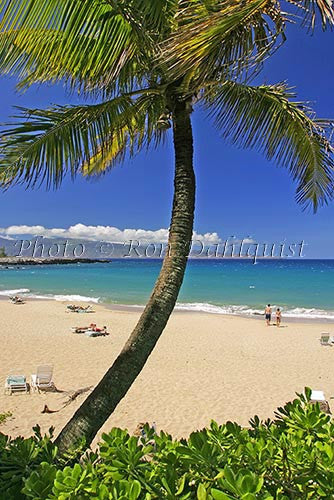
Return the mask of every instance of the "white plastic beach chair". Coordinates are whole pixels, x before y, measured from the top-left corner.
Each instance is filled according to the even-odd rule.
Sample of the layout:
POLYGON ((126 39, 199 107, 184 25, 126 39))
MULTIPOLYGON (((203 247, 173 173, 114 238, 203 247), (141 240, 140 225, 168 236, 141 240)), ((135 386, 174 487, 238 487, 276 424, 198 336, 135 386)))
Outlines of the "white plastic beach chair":
POLYGON ((316 390, 312 390, 311 394, 310 403, 316 404, 315 403, 319 404, 320 408, 321 411, 328 414, 331 414, 329 403, 326 399, 323 391, 316 390))
POLYGON ((333 337, 331 337, 329 333, 322 333, 320 339, 321 346, 322 345, 327 346, 331 346, 333 342, 333 337))
POLYGON ((53 366, 47 365, 42 365, 37 367, 37 373, 31 375, 31 385, 34 390, 43 390, 47 389, 54 388, 54 383, 52 380, 53 370, 53 366))
POLYGON ((311 394, 311 398, 309 398, 313 401, 326 401, 325 396, 323 391, 316 390, 312 390, 311 394))
POLYGON ((25 392, 25 393, 29 392, 29 390, 28 385, 26 381, 26 377, 23 375, 10 375, 6 378, 5 385, 5 394, 7 394, 11 395, 15 392, 25 392))

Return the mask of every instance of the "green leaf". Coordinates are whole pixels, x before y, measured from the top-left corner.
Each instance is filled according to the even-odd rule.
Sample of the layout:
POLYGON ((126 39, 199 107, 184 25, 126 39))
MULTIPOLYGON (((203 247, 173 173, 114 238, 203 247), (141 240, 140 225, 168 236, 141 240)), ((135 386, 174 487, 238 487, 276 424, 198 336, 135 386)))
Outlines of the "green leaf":
POLYGON ((230 496, 223 492, 214 488, 211 488, 211 494, 214 500, 234 500, 235 497, 230 496))
POLYGON ((139 482, 139 481, 136 480, 132 482, 129 493, 129 500, 137 500, 141 492, 141 486, 139 482))
POLYGON ((203 484, 199 484, 197 490, 197 500, 207 500, 207 491, 204 485, 203 484))
POLYGON ((179 485, 179 486, 176 492, 176 496, 177 496, 181 495, 184 489, 186 478, 186 474, 184 474, 181 478, 179 485))

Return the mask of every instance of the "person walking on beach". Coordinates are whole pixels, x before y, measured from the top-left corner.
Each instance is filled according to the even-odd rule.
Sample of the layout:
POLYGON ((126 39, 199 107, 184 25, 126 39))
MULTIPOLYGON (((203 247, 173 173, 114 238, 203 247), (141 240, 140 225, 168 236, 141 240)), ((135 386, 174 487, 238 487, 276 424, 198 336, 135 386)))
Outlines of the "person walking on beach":
POLYGON ((267 326, 270 326, 271 320, 271 315, 272 313, 271 306, 272 305, 268 304, 265 309, 265 318, 267 326))
POLYGON ((281 321, 281 312, 280 308, 277 308, 276 313, 276 326, 279 327, 280 327, 281 321))

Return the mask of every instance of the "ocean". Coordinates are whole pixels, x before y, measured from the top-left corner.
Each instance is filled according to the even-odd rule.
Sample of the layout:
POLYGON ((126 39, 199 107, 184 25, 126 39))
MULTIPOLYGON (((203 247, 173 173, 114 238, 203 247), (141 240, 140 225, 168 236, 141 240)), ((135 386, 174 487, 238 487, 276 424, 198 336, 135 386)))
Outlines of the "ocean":
MULTIPOLYGON (((283 317, 334 320, 334 260, 288 260, 259 260, 255 266, 251 260, 222 259, 218 260, 208 259, 198 260, 194 259, 189 261, 185 278, 177 304, 178 309, 224 314, 238 314, 253 316, 263 313, 265 304, 270 303, 275 307, 281 307, 283 317)), ((79 301, 131 306, 143 306, 147 301, 161 266, 161 261, 152 259, 118 259, 108 263, 29 266, 6 268, 0 266, 0 296, 9 296, 15 294, 32 298, 79 301)))

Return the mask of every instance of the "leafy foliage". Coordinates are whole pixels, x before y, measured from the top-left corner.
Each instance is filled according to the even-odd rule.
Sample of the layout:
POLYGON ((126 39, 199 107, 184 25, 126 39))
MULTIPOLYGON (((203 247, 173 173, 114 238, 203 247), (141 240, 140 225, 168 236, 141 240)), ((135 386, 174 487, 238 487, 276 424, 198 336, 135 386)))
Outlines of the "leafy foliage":
POLYGON ((221 81, 239 76, 246 71, 252 68, 256 70, 263 61, 285 38, 284 34, 285 18, 276 1, 268 0, 249 0, 245 2, 234 2, 230 0, 221 1, 191 2, 181 11, 179 18, 179 26, 166 41, 162 58, 167 64, 173 76, 178 78, 184 77, 183 89, 187 90, 197 86, 202 82, 221 81))
POLYGON ((312 121, 313 116, 311 110, 302 103, 293 101, 295 94, 284 84, 274 85, 250 86, 228 81, 220 85, 214 85, 207 92, 205 99, 206 105, 218 128, 222 133, 223 137, 240 146, 258 149, 270 160, 274 159, 279 164, 289 169, 294 180, 298 181, 296 201, 305 205, 311 202, 316 211, 319 204, 326 203, 333 195, 334 175, 333 147, 326 138, 327 130, 329 124, 325 121, 312 121))
POLYGON ((285 29, 292 5, 304 16, 304 24, 312 28, 319 16, 323 29, 334 24, 334 11, 331 0, 290 0, 286 5, 277 0, 81 0, 0 0, 0 72, 18 77, 20 89, 37 82, 62 82, 71 90, 96 100, 96 104, 68 107, 60 106, 45 110, 21 109, 13 124, 8 124, 1 136, 0 159, 0 186, 6 188, 18 182, 31 186, 45 182, 49 186, 58 187, 67 173, 89 177, 102 174, 112 166, 123 161, 127 154, 132 156, 147 146, 156 146, 165 135, 178 101, 187 101, 190 110, 199 100, 215 110, 216 123, 223 124, 224 134, 243 147, 256 147, 278 163, 288 168, 297 182, 297 202, 317 207, 333 198, 333 173, 332 150, 325 124, 316 120, 304 105, 290 101, 291 95, 282 85, 251 87, 245 85, 250 75, 260 70, 264 61, 285 41, 285 29), (232 117, 227 127, 223 115, 232 117))
POLYGON ((124 160, 126 153, 131 157, 144 146, 162 139, 163 131, 158 125, 158 121, 165 108, 165 99, 158 93, 152 91, 133 99, 124 95, 99 104, 80 106, 61 106, 47 110, 22 110, 27 118, 19 128, 9 129, 2 135, 7 139, 6 151, 7 159, 16 158, 3 172, 1 178, 3 185, 10 184, 14 179, 31 185, 45 180, 48 185, 59 185, 68 170, 73 177, 79 170, 85 175, 96 175, 109 169, 115 162, 124 160))
POLYGON ((144 436, 139 438, 129 435, 126 430, 116 429, 104 435, 96 453, 90 452, 80 459, 72 455, 72 464, 64 463, 49 438, 40 436, 37 428, 37 436, 25 440, 21 438, 13 440, 0 435, 0 498, 12 499, 61 500, 105 499, 120 500, 152 500, 156 499, 181 500, 193 499, 202 500, 248 500, 331 499, 334 488, 334 424, 328 415, 321 412, 318 404, 309 404, 310 390, 306 389, 305 394, 277 410, 276 419, 263 422, 254 416, 247 429, 231 422, 222 425, 212 422, 209 428, 192 433, 188 440, 173 440, 171 436, 162 432, 158 436, 147 424, 144 429, 144 436))
POLYGON ((132 81, 141 79, 147 69, 153 48, 152 31, 159 26, 165 2, 156 2, 162 7, 160 12, 157 7, 149 27, 147 22, 144 31, 138 20, 140 1, 124 2, 93 0, 83 0, 77 3, 71 0, 23 1, 0 0, 1 23, 0 48, 0 58, 2 71, 19 76, 23 87, 34 82, 56 81, 64 80, 73 88, 100 95, 107 95, 117 80, 119 85, 131 86, 132 81))

